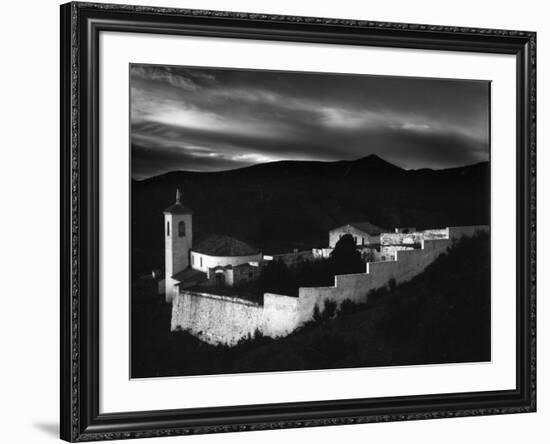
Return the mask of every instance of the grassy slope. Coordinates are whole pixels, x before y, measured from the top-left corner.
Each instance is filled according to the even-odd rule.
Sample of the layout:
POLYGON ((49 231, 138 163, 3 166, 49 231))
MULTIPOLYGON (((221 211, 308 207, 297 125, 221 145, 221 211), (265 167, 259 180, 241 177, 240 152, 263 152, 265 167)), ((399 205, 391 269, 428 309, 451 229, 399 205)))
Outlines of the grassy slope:
POLYGON ((288 337, 276 340, 260 337, 232 348, 212 346, 202 343, 187 333, 169 333, 170 316, 169 307, 158 302, 149 291, 136 292, 136 302, 133 307, 133 359, 132 376, 137 377, 289 370, 463 362, 490 360, 490 280, 489 237, 484 234, 471 239, 465 239, 431 265, 424 273, 408 283, 374 293, 366 304, 345 304, 343 311, 333 318, 310 323, 288 337))

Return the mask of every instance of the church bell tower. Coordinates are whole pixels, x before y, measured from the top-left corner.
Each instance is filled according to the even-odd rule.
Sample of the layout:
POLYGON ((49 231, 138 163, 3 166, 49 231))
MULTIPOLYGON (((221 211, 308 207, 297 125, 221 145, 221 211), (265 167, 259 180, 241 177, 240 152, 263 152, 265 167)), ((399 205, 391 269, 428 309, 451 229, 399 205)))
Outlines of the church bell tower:
POLYGON ((173 278, 176 274, 185 270, 189 267, 190 257, 190 253, 192 246, 192 210, 181 204, 181 193, 179 189, 176 192, 176 199, 175 203, 164 211, 165 262, 165 275, 166 301, 171 302, 173 298, 173 293, 179 280, 173 278))

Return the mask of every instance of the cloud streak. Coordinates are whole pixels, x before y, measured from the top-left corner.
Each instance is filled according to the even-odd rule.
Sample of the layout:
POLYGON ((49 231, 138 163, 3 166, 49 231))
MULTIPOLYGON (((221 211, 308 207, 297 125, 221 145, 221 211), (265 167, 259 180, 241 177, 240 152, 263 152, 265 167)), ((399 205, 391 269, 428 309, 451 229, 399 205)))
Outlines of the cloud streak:
POLYGON ((373 153, 405 168, 444 168, 489 160, 489 83, 484 81, 469 81, 266 71, 170 67, 144 65, 131 65, 131 104, 132 176, 139 179, 175 170, 214 171, 285 159, 296 160, 338 160, 359 158, 373 153))

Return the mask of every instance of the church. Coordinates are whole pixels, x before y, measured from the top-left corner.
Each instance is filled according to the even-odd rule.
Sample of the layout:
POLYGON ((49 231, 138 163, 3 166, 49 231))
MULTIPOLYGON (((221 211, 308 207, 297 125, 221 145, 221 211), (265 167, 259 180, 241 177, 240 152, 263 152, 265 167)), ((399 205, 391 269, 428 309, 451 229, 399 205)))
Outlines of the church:
POLYGON ((189 288, 197 286, 232 286, 255 279, 259 276, 260 268, 263 258, 262 252, 244 242, 226 235, 210 235, 193 246, 193 211, 181 203, 181 193, 179 188, 176 193, 176 202, 164 211, 165 263, 165 287, 166 301, 171 302, 175 293, 181 288, 189 288))

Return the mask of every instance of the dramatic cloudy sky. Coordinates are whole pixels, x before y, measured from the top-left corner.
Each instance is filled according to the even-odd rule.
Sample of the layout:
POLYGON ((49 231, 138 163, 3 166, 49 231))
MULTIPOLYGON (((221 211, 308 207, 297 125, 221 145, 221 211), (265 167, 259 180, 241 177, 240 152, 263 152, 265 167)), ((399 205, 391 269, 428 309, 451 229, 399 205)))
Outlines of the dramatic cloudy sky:
POLYGON ((263 71, 133 65, 130 69, 131 101, 132 176, 139 179, 175 170, 214 171, 232 169, 259 163, 281 160, 332 160, 355 159, 371 154, 376 154, 404 168, 443 168, 475 163, 489 159, 489 82, 473 81, 263 71))

